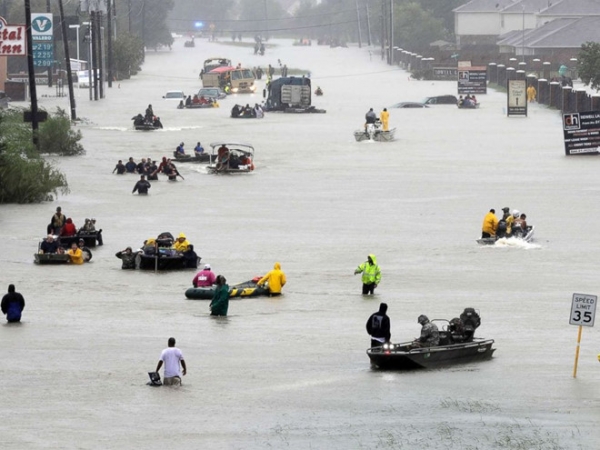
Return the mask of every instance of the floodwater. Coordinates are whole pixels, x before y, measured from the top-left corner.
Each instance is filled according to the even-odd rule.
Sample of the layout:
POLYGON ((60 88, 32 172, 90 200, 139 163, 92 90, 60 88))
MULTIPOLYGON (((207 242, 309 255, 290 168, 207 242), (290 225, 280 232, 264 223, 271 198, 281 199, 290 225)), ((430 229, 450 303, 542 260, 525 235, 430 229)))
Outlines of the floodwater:
MULTIPOLYGON (((5 247, 1 256, 2 284, 14 283, 28 301, 22 325, 1 325, 0 446, 4 449, 161 449, 184 445, 191 448, 406 449, 590 449, 597 448, 600 392, 598 328, 584 328, 577 379, 572 378, 577 328, 568 324, 572 293, 598 294, 599 241, 594 227, 600 222, 597 157, 564 157, 559 113, 533 105, 528 118, 505 118, 505 95, 493 91, 480 96, 481 110, 460 110, 449 105, 416 110, 391 110, 391 125, 398 129, 393 143, 355 143, 352 132, 361 126, 369 106, 378 111, 396 102, 455 92, 455 82, 410 81, 406 72, 387 66, 368 48, 295 47, 283 40, 261 58, 250 49, 197 40, 196 48, 184 48, 181 38, 170 51, 148 53, 142 72, 132 80, 115 83, 103 101, 89 102, 87 89, 76 93, 86 155, 54 161, 67 174, 72 193, 44 205, 2 205, 0 215, 5 247), (261 94, 227 97, 217 110, 176 110, 176 103, 161 99, 167 90, 196 91, 202 60, 217 54, 250 66, 282 63, 310 71, 314 87, 321 86, 326 95, 312 98, 315 106, 327 109, 327 115, 268 114, 264 120, 234 120, 227 118, 233 103, 259 103, 261 94), (492 361, 440 370, 403 373, 372 371, 365 350, 369 342, 364 322, 383 300, 388 303, 395 343, 418 336, 417 315, 450 319, 469 306, 479 309, 483 320, 477 335, 495 339, 497 351, 492 361), (208 316, 208 302, 184 299, 194 272, 160 273, 122 271, 114 253, 164 231, 185 232, 205 262, 234 284, 264 273, 278 260, 289 278, 282 297, 230 301, 230 317, 216 320, 208 316), (205 145, 221 139, 250 142, 256 147, 255 172, 245 176, 209 176, 202 165, 178 165, 185 181, 155 181, 147 198, 130 194, 137 177, 110 174, 118 159, 169 156, 181 140, 190 152, 197 140, 205 145), (92 263, 78 267, 33 265, 33 254, 55 207, 59 207, 80 226, 86 217, 95 217, 104 232, 105 246, 94 249, 92 263), (522 210, 536 227, 535 245, 477 247, 481 221, 487 210, 506 206, 522 210), (175 336, 190 369, 181 388, 149 388, 145 383, 169 337, 175 336), (376 254, 384 276, 374 298, 360 296, 360 279, 352 273, 370 252, 376 254), (166 129, 151 133, 133 132, 130 118, 151 103, 166 129)), ((67 99, 42 96, 42 106, 69 108, 67 99)), ((55 90, 41 86, 40 95, 53 95, 55 90)))

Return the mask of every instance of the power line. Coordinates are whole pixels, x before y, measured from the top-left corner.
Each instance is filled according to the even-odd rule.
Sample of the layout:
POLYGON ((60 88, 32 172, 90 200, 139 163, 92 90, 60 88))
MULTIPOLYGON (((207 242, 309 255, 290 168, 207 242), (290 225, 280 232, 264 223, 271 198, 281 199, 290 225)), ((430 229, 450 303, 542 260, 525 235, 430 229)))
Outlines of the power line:
POLYGON ((283 18, 251 19, 199 19, 181 18, 177 18, 169 17, 168 20, 175 21, 183 21, 187 22, 194 21, 201 21, 214 23, 229 22, 239 23, 240 22, 266 22, 288 20, 301 20, 311 18, 332 16, 338 14, 350 13, 354 13, 354 9, 349 9, 347 10, 337 11, 333 12, 318 14, 303 16, 281 17, 283 18))

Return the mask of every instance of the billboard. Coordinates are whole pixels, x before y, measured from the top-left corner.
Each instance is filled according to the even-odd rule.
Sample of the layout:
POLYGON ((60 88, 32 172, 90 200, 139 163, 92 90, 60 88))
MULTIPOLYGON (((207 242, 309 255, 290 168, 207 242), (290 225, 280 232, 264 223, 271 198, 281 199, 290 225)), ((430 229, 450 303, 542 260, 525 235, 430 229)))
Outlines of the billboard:
POLYGON ((458 67, 458 94, 462 95, 465 94, 487 94, 487 67, 458 67))
POLYGON ((26 29, 25 25, 8 25, 4 18, 0 17, 0 56, 27 56, 26 33, 26 29))
POLYGON ((526 97, 527 84, 526 80, 507 80, 507 116, 527 116, 527 95, 526 97))
POLYGON ((586 112, 572 113, 563 114, 563 126, 565 149, 566 155, 587 154, 598 154, 600 150, 600 111, 590 111, 586 112))
POLYGON ((32 44, 33 51, 34 65, 36 67, 49 67, 53 65, 54 61, 54 46, 53 17, 52 13, 31 13, 31 20, 32 44))

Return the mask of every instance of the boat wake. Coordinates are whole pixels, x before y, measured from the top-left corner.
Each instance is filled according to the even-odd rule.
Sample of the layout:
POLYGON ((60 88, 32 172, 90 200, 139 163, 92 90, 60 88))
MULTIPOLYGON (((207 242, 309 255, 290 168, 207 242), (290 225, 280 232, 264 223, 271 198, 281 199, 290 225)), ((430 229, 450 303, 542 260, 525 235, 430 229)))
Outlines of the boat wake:
POLYGON ((539 245, 531 242, 524 241, 523 239, 513 238, 500 238, 492 245, 486 247, 493 248, 518 248, 528 250, 534 249, 538 249, 543 248, 539 245))

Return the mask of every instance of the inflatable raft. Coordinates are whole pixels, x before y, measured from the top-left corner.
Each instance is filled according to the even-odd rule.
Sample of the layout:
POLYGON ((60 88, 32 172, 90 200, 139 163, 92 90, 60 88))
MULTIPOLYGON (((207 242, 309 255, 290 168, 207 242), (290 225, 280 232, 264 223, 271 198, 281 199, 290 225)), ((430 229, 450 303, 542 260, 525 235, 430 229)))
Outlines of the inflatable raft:
MULTIPOLYGON (((230 298, 237 298, 248 297, 265 296, 269 295, 269 289, 265 287, 259 287, 257 284, 261 277, 256 277, 253 279, 245 282, 230 286, 229 294, 230 298)), ((192 287, 187 289, 185 293, 186 298, 194 300, 212 300, 214 293, 214 287, 192 287)))

